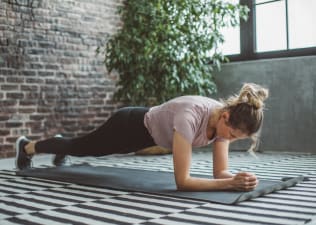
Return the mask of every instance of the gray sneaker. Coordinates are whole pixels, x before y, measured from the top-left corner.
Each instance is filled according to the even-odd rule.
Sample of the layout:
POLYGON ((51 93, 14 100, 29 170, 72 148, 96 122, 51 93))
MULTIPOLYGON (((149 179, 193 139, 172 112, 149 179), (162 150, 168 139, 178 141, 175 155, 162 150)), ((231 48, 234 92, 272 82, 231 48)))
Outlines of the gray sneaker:
MULTIPOLYGON (((65 166, 67 163, 67 157, 68 159, 67 155, 63 154, 56 154, 53 159, 52 163, 54 164, 52 165, 59 166, 65 166)), ((60 134, 58 134, 53 137, 57 138, 62 138, 62 135, 60 134)))
POLYGON ((27 155, 24 147, 31 141, 24 136, 20 136, 16 141, 16 159, 15 164, 16 162, 16 167, 20 170, 27 169, 31 168, 32 164, 32 156, 34 155, 27 155))

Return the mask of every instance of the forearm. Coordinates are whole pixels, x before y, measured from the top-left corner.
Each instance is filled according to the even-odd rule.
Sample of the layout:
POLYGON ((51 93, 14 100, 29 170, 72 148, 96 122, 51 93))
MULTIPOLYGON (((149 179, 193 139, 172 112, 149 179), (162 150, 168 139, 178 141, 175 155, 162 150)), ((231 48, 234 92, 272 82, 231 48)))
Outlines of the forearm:
POLYGON ((217 179, 211 179, 192 177, 188 177, 188 178, 181 182, 177 182, 177 186, 178 190, 187 191, 203 191, 222 190, 228 190, 232 188, 232 180, 231 178, 217 179))

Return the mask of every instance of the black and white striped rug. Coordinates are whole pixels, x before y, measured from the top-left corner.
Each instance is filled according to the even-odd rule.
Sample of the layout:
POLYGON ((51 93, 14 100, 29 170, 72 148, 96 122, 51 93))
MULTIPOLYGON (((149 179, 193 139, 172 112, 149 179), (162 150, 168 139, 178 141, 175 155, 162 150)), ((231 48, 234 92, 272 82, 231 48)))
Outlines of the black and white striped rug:
MULTIPOLYGON (((309 176, 310 180, 303 182, 294 187, 235 205, 225 205, 154 195, 83 186, 61 182, 54 182, 40 179, 17 177, 14 170, 0 170, 0 225, 13 224, 94 224, 179 224, 183 225, 190 224, 278 224, 316 224, 316 155, 308 154, 286 154, 272 153, 258 154, 258 160, 246 153, 230 152, 230 170, 234 172, 242 170, 256 173, 259 178, 274 179, 299 175, 309 176)), ((134 168, 158 171, 172 171, 172 155, 155 156, 113 155, 99 158, 71 158, 72 163, 87 162, 94 165, 104 165, 114 167, 134 168)), ((210 152, 204 151, 196 151, 193 156, 191 174, 212 174, 212 157, 210 152)))

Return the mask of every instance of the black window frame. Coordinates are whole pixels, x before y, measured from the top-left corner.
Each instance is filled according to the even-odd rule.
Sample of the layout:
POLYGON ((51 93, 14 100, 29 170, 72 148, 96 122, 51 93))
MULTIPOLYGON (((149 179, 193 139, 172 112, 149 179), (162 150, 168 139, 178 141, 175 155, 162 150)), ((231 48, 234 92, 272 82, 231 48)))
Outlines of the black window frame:
MULTIPOLYGON (((246 22, 241 20, 240 25, 240 53, 232 55, 226 55, 230 61, 242 61, 249 60, 266 59, 275 58, 292 57, 303 56, 316 55, 316 47, 299 48, 295 49, 289 49, 288 42, 289 44, 288 35, 288 27, 287 30, 287 50, 281 50, 262 52, 255 52, 256 38, 256 29, 255 6, 255 0, 240 0, 240 5, 246 5, 250 10, 248 15, 248 19, 246 22)), ((270 2, 282 1, 280 0, 272 0, 260 4, 272 3, 270 2)), ((288 19, 287 8, 286 11, 286 23, 288 23, 288 19)), ((286 8, 287 6, 287 0, 286 0, 286 8)))

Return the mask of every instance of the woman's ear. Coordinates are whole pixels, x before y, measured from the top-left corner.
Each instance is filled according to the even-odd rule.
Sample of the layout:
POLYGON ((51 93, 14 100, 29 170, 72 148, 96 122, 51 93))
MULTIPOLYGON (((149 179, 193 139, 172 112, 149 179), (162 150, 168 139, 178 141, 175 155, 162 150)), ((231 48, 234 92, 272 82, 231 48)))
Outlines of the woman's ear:
POLYGON ((221 116, 225 121, 226 122, 230 121, 229 120, 229 116, 230 116, 229 112, 225 111, 224 111, 221 116))

